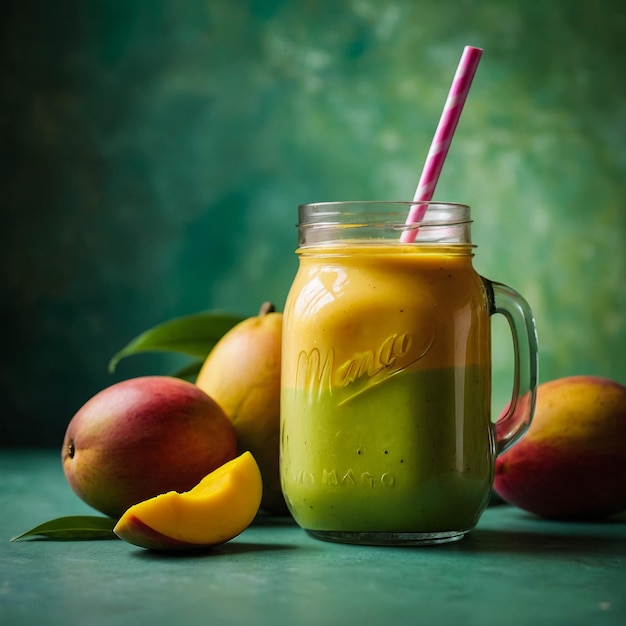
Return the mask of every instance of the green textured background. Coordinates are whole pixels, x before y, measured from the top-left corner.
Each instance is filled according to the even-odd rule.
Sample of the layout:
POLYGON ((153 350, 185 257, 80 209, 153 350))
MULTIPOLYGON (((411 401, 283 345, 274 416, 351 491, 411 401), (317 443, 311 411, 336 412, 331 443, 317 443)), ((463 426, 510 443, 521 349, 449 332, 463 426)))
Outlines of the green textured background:
MULTIPOLYGON (((474 209, 477 270, 523 292, 535 310, 539 332, 541 380, 579 373, 604 375, 626 383, 626 206, 626 6, 622 0, 455 0, 356 0, 317 2, 302 0, 96 0, 49 2, 6 2, 0 10, 1 81, 0 138, 2 218, 0 252, 2 358, 0 364, 0 445, 59 445, 68 421, 81 404, 101 388, 134 374, 170 372, 172 359, 146 356, 124 360, 113 377, 105 371, 109 357, 139 332, 170 317, 216 308, 252 316, 265 298, 282 307, 295 268, 296 206, 307 201, 358 199, 410 199, 463 45, 478 45, 486 50, 435 196, 438 200, 467 201, 474 209)), ((494 324, 494 402, 499 405, 508 397, 510 349, 503 322, 494 324)))

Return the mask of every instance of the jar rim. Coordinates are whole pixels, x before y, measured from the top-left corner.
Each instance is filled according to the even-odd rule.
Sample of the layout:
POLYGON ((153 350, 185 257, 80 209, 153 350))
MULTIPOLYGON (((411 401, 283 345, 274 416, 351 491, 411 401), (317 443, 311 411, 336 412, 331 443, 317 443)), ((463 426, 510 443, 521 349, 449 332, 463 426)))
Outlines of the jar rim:
POLYGON ((371 206, 372 205, 379 205, 383 206, 396 205, 410 207, 415 205, 426 206, 433 208, 451 208, 470 209, 469 205, 464 203, 444 201, 425 201, 403 200, 366 200, 362 201, 358 200, 348 200, 346 201, 328 201, 304 203, 299 205, 299 208, 312 207, 352 206, 359 205, 371 206))
POLYGON ((418 201, 328 201, 302 204, 298 206, 299 227, 305 227, 315 224, 330 224, 332 218, 337 218, 337 223, 351 223, 355 220, 361 221, 368 221, 373 224, 383 223, 401 225, 406 229, 410 229, 431 224, 458 224, 471 222, 471 208, 467 204, 448 202, 418 201), (422 221, 414 223, 407 223, 410 207, 419 206, 425 207, 422 221))
POLYGON ((298 217, 299 247, 307 247, 311 245, 331 244, 339 241, 354 240, 385 241, 389 243, 395 240, 399 242, 403 233, 416 231, 415 243, 462 244, 471 244, 470 228, 472 223, 470 206, 466 204, 447 202, 383 201, 339 201, 311 203, 298 205, 298 217), (420 222, 406 223, 410 207, 420 205, 427 207, 420 222))

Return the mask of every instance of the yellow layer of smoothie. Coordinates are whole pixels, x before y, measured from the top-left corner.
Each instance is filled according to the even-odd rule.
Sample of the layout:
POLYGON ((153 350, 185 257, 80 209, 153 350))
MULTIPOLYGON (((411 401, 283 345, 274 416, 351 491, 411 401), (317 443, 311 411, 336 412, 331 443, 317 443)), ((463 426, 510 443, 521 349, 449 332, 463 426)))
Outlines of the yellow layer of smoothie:
POLYGON ((489 315, 482 281, 472 268, 469 246, 361 245, 350 247, 331 246, 305 251, 285 308, 284 319, 281 413, 281 476, 288 505, 298 524, 312 530, 423 532, 470 529, 487 503, 493 474, 493 435, 490 417, 490 336, 489 315))

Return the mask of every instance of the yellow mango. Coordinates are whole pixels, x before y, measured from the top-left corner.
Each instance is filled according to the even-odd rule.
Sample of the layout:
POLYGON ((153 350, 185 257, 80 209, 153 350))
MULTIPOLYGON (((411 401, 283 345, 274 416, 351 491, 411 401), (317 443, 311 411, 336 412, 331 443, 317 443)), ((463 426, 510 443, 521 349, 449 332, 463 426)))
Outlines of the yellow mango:
POLYGON ((194 383, 218 403, 230 419, 235 429, 239 453, 249 449, 258 463, 265 486, 261 508, 270 513, 277 515, 287 514, 287 509, 281 489, 279 471, 280 405, 280 386, 282 323, 282 313, 275 311, 272 303, 264 303, 257 316, 248 318, 238 324, 222 337, 207 357, 194 383))

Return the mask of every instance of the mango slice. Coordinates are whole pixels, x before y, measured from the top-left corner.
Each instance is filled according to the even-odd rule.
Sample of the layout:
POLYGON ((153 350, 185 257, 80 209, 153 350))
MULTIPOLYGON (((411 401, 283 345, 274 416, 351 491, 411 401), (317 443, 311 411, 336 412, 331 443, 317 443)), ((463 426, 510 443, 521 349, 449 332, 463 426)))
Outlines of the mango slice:
POLYGON ((247 451, 207 475, 191 491, 180 493, 171 491, 131 506, 121 517, 114 528, 114 532, 122 539, 134 545, 153 550, 186 550, 210 547, 225 543, 239 534, 249 526, 259 510, 262 496, 262 480, 258 465, 251 453, 247 451))

